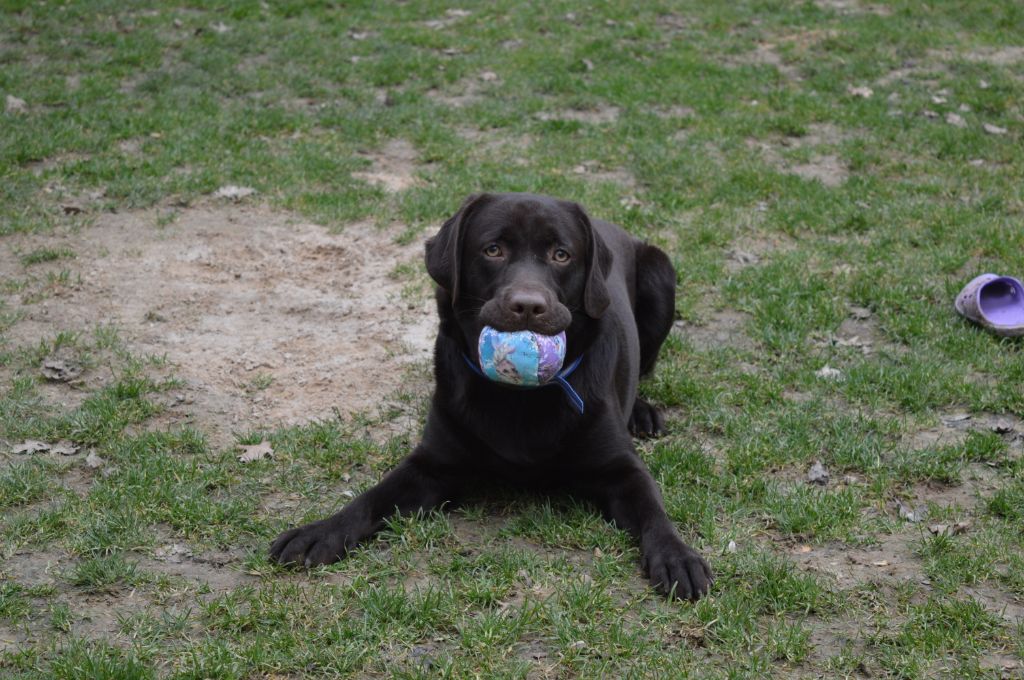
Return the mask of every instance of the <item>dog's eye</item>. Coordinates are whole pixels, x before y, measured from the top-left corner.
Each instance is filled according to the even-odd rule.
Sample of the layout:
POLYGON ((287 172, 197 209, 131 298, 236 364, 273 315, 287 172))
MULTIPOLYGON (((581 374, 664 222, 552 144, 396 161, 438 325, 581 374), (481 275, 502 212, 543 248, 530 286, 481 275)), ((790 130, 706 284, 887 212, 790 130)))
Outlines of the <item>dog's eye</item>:
POLYGON ((554 250, 552 257, 553 260, 558 263, 565 263, 569 261, 571 256, 567 250, 560 248, 554 250))
POLYGON ((484 248, 483 253, 488 257, 494 258, 501 257, 503 253, 501 247, 496 244, 490 244, 484 248))

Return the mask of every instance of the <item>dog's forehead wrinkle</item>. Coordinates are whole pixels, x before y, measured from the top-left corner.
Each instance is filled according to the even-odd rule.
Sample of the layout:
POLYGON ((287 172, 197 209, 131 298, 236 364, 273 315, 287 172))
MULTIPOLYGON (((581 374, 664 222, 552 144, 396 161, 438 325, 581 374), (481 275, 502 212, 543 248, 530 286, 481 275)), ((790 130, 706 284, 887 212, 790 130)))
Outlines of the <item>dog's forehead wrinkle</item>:
POLYGON ((554 245, 575 246, 582 242, 582 238, 576 234, 575 230, 566 228, 561 224, 543 220, 491 222, 480 223, 472 232, 471 240, 480 245, 499 242, 512 246, 528 246, 532 249, 547 249, 554 245))

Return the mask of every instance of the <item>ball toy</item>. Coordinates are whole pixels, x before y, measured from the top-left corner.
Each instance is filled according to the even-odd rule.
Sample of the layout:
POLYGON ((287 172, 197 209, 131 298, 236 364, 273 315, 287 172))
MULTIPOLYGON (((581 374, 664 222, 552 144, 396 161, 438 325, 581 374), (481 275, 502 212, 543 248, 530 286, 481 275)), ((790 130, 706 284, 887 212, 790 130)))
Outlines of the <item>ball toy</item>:
POLYGON ((502 332, 486 325, 479 336, 478 351, 480 366, 485 376, 494 381, 513 385, 529 387, 543 385, 556 376, 561 368, 566 354, 566 336, 564 331, 556 335, 542 335, 528 330, 511 332, 502 332))

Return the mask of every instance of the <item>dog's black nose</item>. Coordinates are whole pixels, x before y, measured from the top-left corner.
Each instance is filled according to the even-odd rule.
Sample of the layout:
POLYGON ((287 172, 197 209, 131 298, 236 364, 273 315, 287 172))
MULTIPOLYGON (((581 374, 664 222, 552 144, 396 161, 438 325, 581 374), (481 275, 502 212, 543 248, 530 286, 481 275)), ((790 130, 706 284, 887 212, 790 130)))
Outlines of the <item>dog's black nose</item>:
POLYGON ((567 328, 572 320, 571 312, 557 298, 552 292, 536 285, 511 285, 502 289, 481 307, 479 319, 482 323, 503 332, 512 332, 528 330, 545 335, 555 335, 567 328))
POLYGON ((549 308, 548 303, 544 295, 538 291, 526 290, 521 290, 512 293, 508 299, 507 306, 512 317, 526 327, 531 320, 539 320, 547 314, 549 308))

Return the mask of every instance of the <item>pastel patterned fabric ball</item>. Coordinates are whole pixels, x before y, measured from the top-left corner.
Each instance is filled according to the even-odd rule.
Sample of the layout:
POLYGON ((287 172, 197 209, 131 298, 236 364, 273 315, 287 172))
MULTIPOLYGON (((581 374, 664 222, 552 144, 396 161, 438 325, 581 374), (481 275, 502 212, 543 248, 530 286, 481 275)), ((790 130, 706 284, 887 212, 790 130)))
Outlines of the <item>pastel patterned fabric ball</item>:
POLYGON ((530 331, 502 332, 486 325, 479 336, 478 349, 481 369, 488 378, 495 381, 518 386, 537 386, 545 384, 557 375, 562 366, 566 351, 566 336, 564 331, 554 336, 541 335, 530 331))

